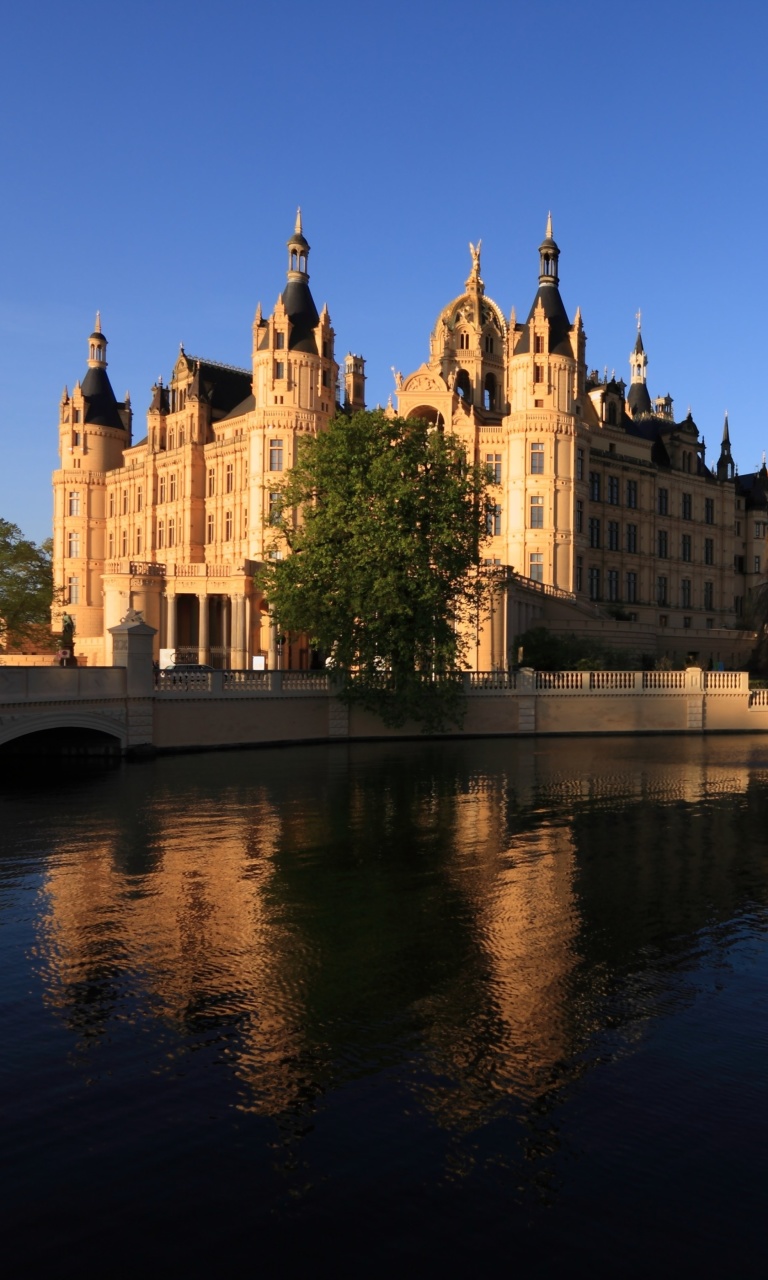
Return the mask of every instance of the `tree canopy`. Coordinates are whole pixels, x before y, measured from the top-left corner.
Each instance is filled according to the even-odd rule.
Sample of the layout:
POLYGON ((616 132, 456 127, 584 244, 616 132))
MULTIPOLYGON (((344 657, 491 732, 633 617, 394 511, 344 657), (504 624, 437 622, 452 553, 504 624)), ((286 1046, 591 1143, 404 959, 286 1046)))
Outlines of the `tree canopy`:
POLYGON ((479 568, 480 550, 486 538, 490 505, 487 470, 468 462, 461 443, 420 421, 391 418, 379 411, 336 417, 326 431, 302 441, 295 464, 272 503, 275 553, 287 548, 291 554, 266 564, 259 580, 281 631, 305 632, 344 679, 343 696, 376 710, 389 724, 414 719, 431 728, 460 718, 463 702, 459 672, 466 664, 467 630, 484 608, 492 581, 479 568))
POLYGON ((50 632, 50 613, 53 596, 53 585, 51 561, 51 545, 48 540, 40 546, 24 538, 17 525, 0 518, 0 645, 17 647, 43 626, 50 632))

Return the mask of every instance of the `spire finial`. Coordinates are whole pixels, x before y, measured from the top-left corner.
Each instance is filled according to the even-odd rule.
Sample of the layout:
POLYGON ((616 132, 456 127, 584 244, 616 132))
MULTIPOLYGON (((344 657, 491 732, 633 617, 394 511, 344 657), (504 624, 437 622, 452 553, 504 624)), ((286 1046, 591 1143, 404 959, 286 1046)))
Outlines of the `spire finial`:
POLYGON ((553 239, 552 218, 551 211, 548 212, 547 220, 545 238, 549 239, 553 239))
POLYGON ((635 317, 637 322, 637 330, 639 334, 641 330, 641 320, 642 316, 641 313, 641 309, 637 309, 639 310, 635 313, 635 317))
POLYGON ((303 234, 301 210, 300 205, 297 209, 297 213, 295 226, 294 230, 295 234, 303 234))
POLYGON ((96 314, 95 327, 95 332, 101 335, 101 323, 100 310, 97 310, 96 314))

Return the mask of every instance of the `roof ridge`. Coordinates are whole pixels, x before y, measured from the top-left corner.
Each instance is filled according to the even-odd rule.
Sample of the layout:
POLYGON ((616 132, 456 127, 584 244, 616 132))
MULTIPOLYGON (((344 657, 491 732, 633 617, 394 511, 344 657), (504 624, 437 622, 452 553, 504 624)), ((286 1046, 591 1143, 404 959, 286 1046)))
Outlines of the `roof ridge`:
POLYGON ((185 352, 188 360, 195 361, 199 361, 201 365, 206 365, 211 367, 244 374, 248 376, 252 376, 252 369, 236 366, 185 352))

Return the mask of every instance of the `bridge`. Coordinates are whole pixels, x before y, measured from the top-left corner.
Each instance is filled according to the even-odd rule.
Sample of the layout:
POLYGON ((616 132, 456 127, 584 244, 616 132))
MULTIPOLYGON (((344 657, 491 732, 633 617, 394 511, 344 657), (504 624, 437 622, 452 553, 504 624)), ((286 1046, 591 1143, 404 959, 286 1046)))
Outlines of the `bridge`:
MULTIPOLYGON (((38 752, 138 755, 159 751, 182 751, 252 745, 368 740, 420 734, 417 725, 400 731, 387 728, 370 712, 340 701, 332 678, 327 672, 219 671, 182 674, 155 673, 152 661, 152 628, 131 616, 112 630, 116 665, 110 668, 0 667, 0 748, 1 754, 38 752)), ((690 667, 684 671, 474 672, 463 675, 467 707, 464 725, 454 733, 470 736, 530 734, 768 732, 768 690, 750 690, 746 672, 706 672, 690 667)))

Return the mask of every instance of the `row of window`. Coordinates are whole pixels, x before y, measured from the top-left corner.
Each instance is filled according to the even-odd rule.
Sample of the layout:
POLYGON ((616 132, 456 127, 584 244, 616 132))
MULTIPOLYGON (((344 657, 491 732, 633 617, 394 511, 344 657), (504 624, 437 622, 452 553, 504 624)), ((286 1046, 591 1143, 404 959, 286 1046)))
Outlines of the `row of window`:
MULTIPOLYGON (((600 472, 592 471, 589 474, 589 496, 591 501, 602 501, 602 480, 605 479, 605 501, 610 505, 620 505, 620 477, 609 475, 603 477, 600 472)), ((638 504, 638 482, 634 480, 625 480, 625 506, 636 510, 638 504)), ((680 515, 683 520, 693 520, 693 494, 686 492, 681 494, 680 515)), ((657 514, 662 515, 669 515, 669 489, 660 486, 657 490, 657 514)), ((715 524, 715 500, 707 497, 704 501, 704 521, 708 524, 715 524)))
MULTIPOLYGON (((638 602, 638 572, 630 571, 625 573, 623 582, 624 590, 622 596, 621 589, 621 575, 619 569, 609 569, 604 573, 598 566, 590 566, 587 572, 587 586, 590 600, 633 604, 638 602)), ((666 606, 670 605, 669 588, 669 579, 665 574, 656 577, 656 594, 655 603, 659 606, 666 606)), ((684 577, 680 582, 680 592, 679 605, 683 609, 692 607, 692 580, 684 577)), ((706 581, 703 585, 702 609, 711 611, 714 607, 714 582, 706 581)), ((583 564, 578 556, 576 570, 576 591, 583 591, 583 564)))
MULTIPOLYGON (((621 546, 621 526, 619 521, 606 521, 604 527, 605 536, 603 540, 603 523, 599 517, 590 517, 588 521, 589 546, 598 550, 603 544, 607 550, 618 551, 621 546)), ((639 548, 638 525, 630 522, 625 525, 624 550, 631 554, 637 553, 639 548)), ((658 558, 668 559, 670 542, 668 531, 658 530, 656 541, 656 554, 658 558)), ((693 540, 691 535, 682 534, 680 545, 680 558, 687 563, 693 560, 693 540)), ((703 543, 703 562, 708 565, 715 565, 715 543, 713 538, 704 538, 703 543)), ((576 500, 576 532, 583 532, 584 516, 582 501, 576 500)), ((531 527, 542 527, 540 523, 534 523, 534 509, 532 504, 531 511, 531 527)))

